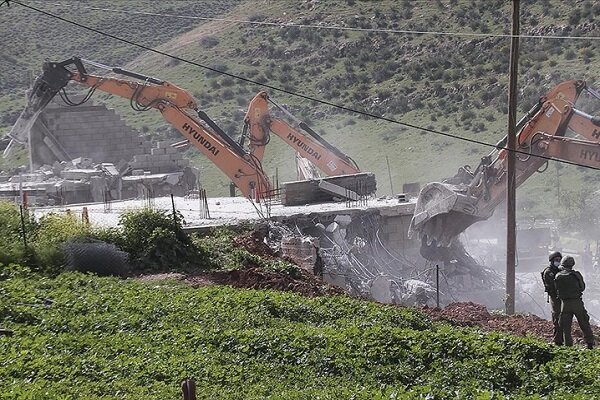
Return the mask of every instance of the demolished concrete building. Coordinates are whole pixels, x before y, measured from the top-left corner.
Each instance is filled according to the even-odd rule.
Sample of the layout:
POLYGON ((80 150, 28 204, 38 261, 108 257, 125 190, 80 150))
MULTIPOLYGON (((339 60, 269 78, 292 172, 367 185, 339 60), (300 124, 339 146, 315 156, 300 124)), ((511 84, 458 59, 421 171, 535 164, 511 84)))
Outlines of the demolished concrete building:
POLYGON ((189 161, 166 140, 153 143, 129 125, 113 110, 103 105, 94 104, 90 101, 80 107, 70 107, 58 100, 52 102, 40 115, 31 128, 28 146, 30 167, 10 174, 0 174, 0 198, 17 199, 26 194, 31 204, 64 204, 107 201, 168 194, 183 195, 196 188, 198 171, 189 166, 189 161))

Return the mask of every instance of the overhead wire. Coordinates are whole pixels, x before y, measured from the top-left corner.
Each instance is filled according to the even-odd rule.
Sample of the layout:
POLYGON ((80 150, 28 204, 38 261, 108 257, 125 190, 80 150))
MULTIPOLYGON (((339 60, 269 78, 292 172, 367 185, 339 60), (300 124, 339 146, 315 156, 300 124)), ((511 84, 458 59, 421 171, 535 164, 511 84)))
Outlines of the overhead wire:
POLYGON ((595 170, 600 170, 600 168, 578 163, 571 161, 558 159, 551 157, 527 152, 515 149, 510 149, 505 146, 501 147, 496 144, 486 142, 428 128, 405 122, 400 121, 387 117, 356 109, 289 90, 266 83, 262 83, 245 77, 224 71, 170 54, 160 50, 138 43, 132 41, 71 20, 24 3, 19 0, 11 0, 11 2, 45 15, 113 39, 148 51, 186 63, 242 81, 267 88, 303 99, 312 101, 352 113, 384 121, 422 131, 487 147, 493 148, 497 150, 504 150, 538 158, 595 170))
MULTIPOLYGON (((579 40, 600 40, 600 36, 579 36, 557 35, 520 35, 469 32, 410 30, 393 29, 350 27, 335 25, 315 24, 287 23, 223 18, 170 14, 145 11, 125 10, 119 9, 77 5, 62 3, 51 3, 43 1, 44 4, 57 6, 72 9, 76 7, 89 10, 136 15, 155 16, 172 18, 222 22, 260 26, 283 27, 291 27, 313 29, 319 29, 362 32, 422 35, 448 36, 486 37, 491 38, 510 38, 514 37, 532 39, 557 39, 564 40, 568 39, 579 40)), ((31 0, 35 2, 43 2, 39 0, 31 0)))

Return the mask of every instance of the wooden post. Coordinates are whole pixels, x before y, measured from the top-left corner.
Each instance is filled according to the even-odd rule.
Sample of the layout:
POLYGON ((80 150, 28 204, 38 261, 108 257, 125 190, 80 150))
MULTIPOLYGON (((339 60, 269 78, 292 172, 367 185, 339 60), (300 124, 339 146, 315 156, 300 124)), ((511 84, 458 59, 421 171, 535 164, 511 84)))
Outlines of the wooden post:
POLYGON ((187 380, 183 381, 181 385, 183 394, 183 399, 186 400, 196 400, 196 387, 195 383, 193 379, 185 379, 187 380))
POLYGON ((22 205, 20 205, 20 217, 21 221, 22 237, 25 251, 27 252, 27 245, 26 230, 24 214, 24 209, 22 205))
POLYGON ((83 224, 88 225, 90 224, 89 218, 89 214, 88 209, 87 207, 83 207, 82 210, 82 220, 83 224))
POLYGON ((436 264, 436 307, 439 308, 440 308, 440 298, 439 293, 440 295, 439 288, 439 264, 436 264))
POLYGON ((171 193, 172 211, 173 215, 174 229, 177 229, 177 217, 175 205, 174 199, 174 195, 171 193))
POLYGON ((519 41, 519 12, 520 0, 513 0, 512 23, 512 31, 510 55, 509 88, 508 121, 508 136, 507 145, 508 149, 507 164, 507 195, 506 200, 507 214, 507 238, 506 261, 506 299, 505 308, 506 314, 511 315, 515 313, 515 271, 516 249, 516 173, 515 169, 516 159, 516 115, 517 93, 518 63, 519 41))
POLYGON ((391 170, 389 162, 389 159, 387 155, 386 156, 386 161, 387 165, 388 173, 390 184, 391 192, 391 196, 395 195, 394 194, 393 182, 392 181, 391 170))

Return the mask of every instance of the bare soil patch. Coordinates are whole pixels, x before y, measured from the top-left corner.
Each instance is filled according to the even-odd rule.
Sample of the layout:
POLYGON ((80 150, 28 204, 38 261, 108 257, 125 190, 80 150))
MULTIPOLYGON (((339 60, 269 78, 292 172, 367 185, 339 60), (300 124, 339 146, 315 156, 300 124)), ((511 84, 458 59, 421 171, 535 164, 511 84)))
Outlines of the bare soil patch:
MULTIPOLYGON (((521 336, 531 335, 539 337, 551 342, 553 337, 553 327, 552 322, 531 314, 525 314, 507 315, 499 313, 490 313, 485 306, 469 302, 454 302, 442 309, 427 307, 423 307, 419 309, 435 321, 444 321, 457 326, 471 326, 478 327, 486 331, 499 331, 516 335, 521 336)), ((583 334, 574 320, 573 327, 573 337, 576 342, 582 343, 583 334)), ((593 329, 596 336, 600 336, 600 328, 594 325, 593 329)))

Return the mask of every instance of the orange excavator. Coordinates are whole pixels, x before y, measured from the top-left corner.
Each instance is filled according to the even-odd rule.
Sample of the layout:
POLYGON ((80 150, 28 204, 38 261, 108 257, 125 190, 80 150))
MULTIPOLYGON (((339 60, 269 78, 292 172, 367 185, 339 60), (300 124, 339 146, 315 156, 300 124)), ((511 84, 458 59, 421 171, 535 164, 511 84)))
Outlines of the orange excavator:
POLYGON ((300 179, 314 179, 319 177, 317 172, 311 169, 312 164, 328 176, 356 174, 361 172, 355 161, 350 157, 328 142, 320 135, 290 113, 285 107, 278 104, 264 91, 257 94, 251 101, 246 114, 244 129, 239 144, 243 147, 247 139, 249 152, 258 160, 262 161, 266 147, 270 140, 270 133, 274 133, 297 152, 297 160, 300 179), (272 116, 269 110, 269 102, 280 112, 287 117, 295 126, 279 118, 272 116))
POLYGON ((194 145, 218 167, 239 189, 246 198, 258 201, 268 196, 271 190, 271 185, 261 166, 261 160, 245 150, 200 109, 195 99, 185 90, 169 82, 123 69, 107 66, 91 61, 75 57, 61 62, 48 62, 43 64, 43 72, 36 80, 32 90, 28 96, 28 105, 9 134, 15 142, 24 142, 24 133, 32 124, 37 116, 56 94, 60 92, 64 100, 71 105, 78 105, 88 100, 97 89, 102 91, 129 99, 132 108, 139 112, 154 109, 160 111, 163 117, 176 128, 188 141, 194 145), (90 88, 89 92, 81 102, 75 104, 69 100, 64 89, 69 82, 75 82, 90 88), (90 74, 85 70, 84 62, 110 71, 115 74, 137 79, 136 81, 120 79, 113 77, 90 74))
MULTIPOLYGON (((319 177, 314 165, 328 176, 348 175, 361 173, 355 162, 311 129, 269 98, 266 92, 260 92, 251 102, 245 118, 244 130, 238 143, 225 133, 204 111, 200 110, 196 101, 187 91, 169 82, 120 68, 112 67, 77 57, 60 62, 48 62, 43 64, 42 73, 36 80, 28 98, 28 105, 9 134, 11 141, 8 151, 14 142, 24 143, 28 131, 39 114, 58 92, 67 104, 78 105, 88 100, 95 91, 99 90, 129 99, 133 110, 140 111, 155 109, 187 139, 178 145, 193 144, 216 165, 247 198, 258 201, 272 194, 272 186, 262 167, 263 156, 272 131, 297 151, 301 179, 315 179, 319 177), (70 81, 90 88, 86 97, 76 104, 69 100, 64 88, 70 81), (84 63, 110 71, 114 74, 137 79, 134 81, 87 73, 84 63), (291 119, 297 122, 298 130, 279 118, 272 117, 269 112, 268 101, 273 104, 291 119), (247 150, 244 146, 246 138, 248 142, 247 150)), ((363 190, 372 190, 366 184, 363 190)))
MULTIPOLYGON (((494 150, 482 159, 478 167, 472 172, 468 166, 461 168, 455 176, 441 182, 430 183, 424 186, 419 195, 408 232, 411 237, 418 236, 421 240, 421 254, 426 258, 434 260, 444 260, 449 248, 457 236, 474 223, 489 218, 496 207, 505 198, 507 173, 506 136, 494 150)), ((520 185, 536 171, 541 172, 547 168, 548 159, 564 160, 600 169, 600 117, 591 115, 575 106, 583 92, 587 93, 592 103, 600 99, 600 94, 587 86, 586 82, 578 79, 560 83, 546 94, 517 124, 517 138, 516 185, 520 185)))

